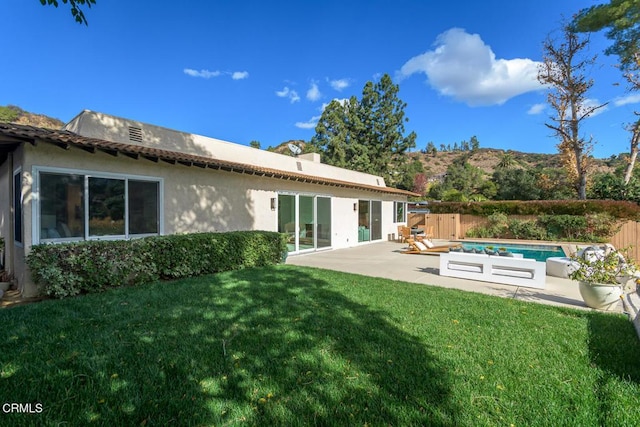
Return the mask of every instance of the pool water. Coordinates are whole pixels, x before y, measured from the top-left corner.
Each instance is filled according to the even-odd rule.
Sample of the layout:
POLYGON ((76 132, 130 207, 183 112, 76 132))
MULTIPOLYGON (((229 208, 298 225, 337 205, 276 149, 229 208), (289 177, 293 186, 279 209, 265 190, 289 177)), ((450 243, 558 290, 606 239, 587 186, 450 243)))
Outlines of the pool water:
POLYGON ((566 255, 560 246, 541 245, 529 244, 509 244, 486 242, 470 242, 464 241, 462 243, 465 248, 483 249, 489 246, 493 246, 493 250, 497 250, 499 248, 504 248, 509 252, 522 254, 524 258, 529 258, 534 259, 537 261, 545 262, 548 257, 565 257, 566 255))

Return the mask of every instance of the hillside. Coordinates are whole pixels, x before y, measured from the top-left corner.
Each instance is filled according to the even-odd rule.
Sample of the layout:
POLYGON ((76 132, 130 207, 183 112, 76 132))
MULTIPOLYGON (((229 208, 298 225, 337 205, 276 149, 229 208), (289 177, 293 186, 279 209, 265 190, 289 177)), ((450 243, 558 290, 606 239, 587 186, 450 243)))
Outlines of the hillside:
POLYGON ((0 106, 0 122, 11 122, 19 124, 54 129, 60 129, 64 124, 62 121, 42 114, 37 114, 28 112, 16 106, 8 105, 6 106, 0 106))
MULTIPOLYGON (((449 165, 462 156, 467 156, 469 164, 481 169, 488 175, 492 174, 505 152, 503 149, 481 148, 474 152, 464 151, 439 151, 434 155, 416 151, 408 154, 408 161, 418 159, 423 165, 426 177, 433 177, 445 173, 449 165)), ((8 105, 0 108, 0 121, 7 121, 21 124, 54 129, 59 129, 65 124, 61 121, 45 115, 28 112, 19 107, 8 105)), ((529 168, 542 167, 561 167, 559 154, 547 154, 527 153, 509 150, 517 167, 529 168)), ((612 172, 624 160, 594 159, 595 166, 593 172, 612 172)), ((293 143, 304 149, 305 142, 301 140, 288 140, 275 147, 269 147, 268 150, 283 154, 291 154, 286 144, 293 143)))
MULTIPOLYGON (((408 158, 420 160, 423 165, 427 177, 437 176, 446 172, 447 167, 462 156, 467 156, 468 163, 479 168, 489 175, 493 173, 505 153, 506 150, 490 148, 481 148, 474 152, 452 151, 440 151, 433 155, 417 152, 410 153, 408 158)), ((556 154, 528 153, 510 150, 508 150, 509 154, 513 157, 515 163, 515 167, 528 168, 544 167, 547 168, 562 168, 560 156, 556 154)), ((593 172, 613 172, 620 161, 611 161, 608 159, 593 159, 594 163, 593 172)))

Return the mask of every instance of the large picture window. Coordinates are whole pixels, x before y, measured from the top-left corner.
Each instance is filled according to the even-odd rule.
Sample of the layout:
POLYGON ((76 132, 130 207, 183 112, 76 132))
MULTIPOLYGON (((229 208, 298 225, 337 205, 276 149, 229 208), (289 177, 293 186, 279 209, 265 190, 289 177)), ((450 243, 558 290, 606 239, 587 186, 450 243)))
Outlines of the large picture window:
POLYGON ((146 180, 128 177, 89 175, 90 174, 41 171, 38 174, 39 203, 37 211, 37 220, 39 224, 39 241, 60 240, 79 240, 97 238, 126 238, 142 235, 160 234, 160 180, 146 180))
POLYGON ((125 235, 125 181, 119 179, 97 178, 90 177, 88 181, 89 183, 89 204, 88 202, 89 236, 125 235))

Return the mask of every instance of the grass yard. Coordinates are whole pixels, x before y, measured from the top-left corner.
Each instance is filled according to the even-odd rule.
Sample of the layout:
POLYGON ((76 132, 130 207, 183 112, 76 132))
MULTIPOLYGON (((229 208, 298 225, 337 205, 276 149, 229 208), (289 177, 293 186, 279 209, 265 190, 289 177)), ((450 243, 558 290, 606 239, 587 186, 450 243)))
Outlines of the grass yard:
POLYGON ((571 426, 640 426, 640 344, 630 323, 624 316, 551 307, 471 293, 308 268, 278 266, 115 290, 107 293, 0 309, 0 403, 41 403, 41 414, 0 413, 0 425, 234 425, 290 425, 571 426))

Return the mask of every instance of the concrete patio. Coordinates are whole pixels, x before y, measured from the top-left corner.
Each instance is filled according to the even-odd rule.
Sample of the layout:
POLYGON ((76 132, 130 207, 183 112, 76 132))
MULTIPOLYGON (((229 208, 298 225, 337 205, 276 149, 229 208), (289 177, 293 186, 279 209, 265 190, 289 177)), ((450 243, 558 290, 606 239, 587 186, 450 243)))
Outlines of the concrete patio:
MULTIPOLYGON (((351 273, 461 290, 557 306, 591 310, 584 303, 579 291, 577 282, 557 277, 546 276, 546 289, 537 289, 439 276, 439 254, 417 255, 402 254, 405 244, 393 242, 379 242, 351 248, 289 256, 286 264, 322 268, 351 273)), ((623 312, 623 304, 619 302, 608 310, 615 312, 623 312)))

